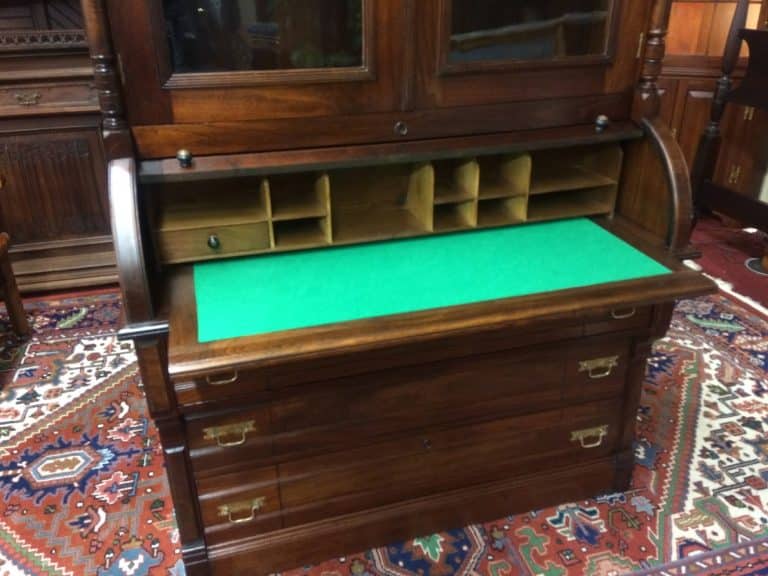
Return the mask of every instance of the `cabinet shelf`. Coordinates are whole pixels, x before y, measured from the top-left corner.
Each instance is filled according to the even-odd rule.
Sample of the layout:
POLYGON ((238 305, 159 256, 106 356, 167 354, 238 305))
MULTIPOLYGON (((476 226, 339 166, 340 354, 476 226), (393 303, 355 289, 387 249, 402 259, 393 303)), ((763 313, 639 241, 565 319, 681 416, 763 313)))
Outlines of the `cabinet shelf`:
POLYGON ((220 193, 219 181, 190 183, 178 190, 182 183, 156 184, 156 196, 173 208, 159 212, 158 243, 164 263, 186 261, 213 257, 207 242, 213 224, 229 233, 228 227, 240 227, 227 238, 227 248, 212 253, 214 258, 268 251, 298 250, 334 244, 346 244, 417 236, 581 216, 609 214, 614 210, 623 150, 616 144, 542 151, 536 153, 436 160, 420 164, 400 163, 336 169, 321 174, 307 172, 238 180, 236 185, 228 185, 220 193), (169 220, 175 226, 188 226, 184 236, 167 227, 169 220), (217 192, 212 199, 211 187, 217 192))
POLYGON ((474 200, 478 195, 480 172, 479 165, 475 159, 458 160, 434 162, 434 205, 451 204, 474 200))
POLYGON ((306 218, 294 220, 274 222, 273 226, 275 246, 276 249, 290 249, 307 248, 322 245, 330 244, 325 224, 322 218, 306 218))
POLYGON ((156 206, 155 225, 160 230, 193 230, 207 227, 213 224, 217 226, 233 226, 268 221, 267 201, 264 191, 257 181, 228 182, 224 193, 227 198, 226 202, 221 202, 222 192, 213 192, 217 184, 199 183, 193 186, 172 185, 161 194, 156 206))
POLYGON ((497 198, 481 200, 478 206, 478 218, 477 222, 479 227, 490 227, 522 223, 526 218, 526 198, 521 196, 509 198, 497 198))
POLYGON ((408 209, 391 207, 386 209, 353 209, 334 213, 333 233, 334 243, 347 243, 416 236, 428 233, 429 229, 413 214, 408 209))
POLYGON ((271 206, 271 219, 275 222, 307 218, 327 216, 329 211, 329 189, 328 176, 324 174, 318 175, 300 173, 274 176, 267 179, 271 206))
POLYGON ((531 184, 530 194, 533 195, 595 187, 600 186, 613 185, 618 182, 613 179, 596 172, 593 172, 579 166, 566 166, 554 173, 540 176, 534 179, 531 184))
POLYGON ((616 186, 607 186, 599 188, 559 192, 534 196, 529 199, 527 221, 533 222, 566 218, 572 217, 608 214, 613 211, 616 186))
POLYGON ((477 204, 473 201, 450 204, 440 204, 435 206, 434 217, 434 231, 439 232, 453 231, 472 228, 476 226, 477 218, 477 204))
POLYGON ((622 148, 618 145, 609 145, 561 149, 535 153, 532 160, 532 168, 530 194, 535 195, 554 193, 565 191, 616 185, 619 180, 623 155, 622 148))
POLYGON ((527 154, 516 156, 492 156, 479 159, 479 168, 480 174, 478 195, 480 199, 490 199, 520 196, 526 196, 529 190, 531 173, 531 156, 527 154))

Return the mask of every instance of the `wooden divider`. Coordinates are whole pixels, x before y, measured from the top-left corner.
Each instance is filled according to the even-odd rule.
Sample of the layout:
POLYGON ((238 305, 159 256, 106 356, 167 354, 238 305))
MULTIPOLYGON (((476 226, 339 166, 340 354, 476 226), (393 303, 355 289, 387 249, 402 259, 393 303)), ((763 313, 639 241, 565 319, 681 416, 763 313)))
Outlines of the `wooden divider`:
POLYGON ((614 210, 623 154, 619 143, 521 154, 439 160, 418 164, 396 164, 333 170, 327 173, 283 174, 254 179, 154 185, 153 196, 160 198, 155 219, 161 260, 168 264, 273 251, 281 251, 389 239, 590 215, 609 214, 614 210))

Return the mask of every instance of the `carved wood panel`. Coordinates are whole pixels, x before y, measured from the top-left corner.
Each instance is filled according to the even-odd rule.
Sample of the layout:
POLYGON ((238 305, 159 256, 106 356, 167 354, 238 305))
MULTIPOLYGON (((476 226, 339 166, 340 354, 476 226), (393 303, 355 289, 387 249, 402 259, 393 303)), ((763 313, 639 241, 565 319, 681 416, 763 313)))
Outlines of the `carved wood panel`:
POLYGON ((15 244, 34 242, 50 242, 84 236, 109 234, 108 210, 104 191, 104 176, 100 170, 104 165, 98 131, 78 130, 66 133, 49 133, 29 135, 12 135, 0 137, 0 177, 2 184, 0 191, 0 229, 10 233, 15 244))

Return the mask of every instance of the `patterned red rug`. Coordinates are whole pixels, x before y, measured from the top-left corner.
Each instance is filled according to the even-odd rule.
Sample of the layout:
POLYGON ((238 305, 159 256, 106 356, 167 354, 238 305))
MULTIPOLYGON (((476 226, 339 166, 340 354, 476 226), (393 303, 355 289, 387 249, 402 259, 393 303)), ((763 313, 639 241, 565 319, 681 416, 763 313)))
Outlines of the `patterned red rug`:
MULTIPOLYGON (((768 575, 768 321, 723 295, 679 303, 669 336, 657 345, 648 374, 638 424, 637 462, 632 491, 512 516, 493 521, 399 543, 289 573, 293 576, 373 575, 611 575, 640 571, 647 574, 768 575)), ((27 302, 34 319, 35 336, 22 346, 9 342, 0 351, 0 554, 0 576, 22 575, 179 576, 184 573, 156 429, 149 420, 130 344, 118 343, 113 333, 119 322, 120 302, 113 291, 27 302)), ((0 332, 8 332, 4 317, 0 316, 0 332)))

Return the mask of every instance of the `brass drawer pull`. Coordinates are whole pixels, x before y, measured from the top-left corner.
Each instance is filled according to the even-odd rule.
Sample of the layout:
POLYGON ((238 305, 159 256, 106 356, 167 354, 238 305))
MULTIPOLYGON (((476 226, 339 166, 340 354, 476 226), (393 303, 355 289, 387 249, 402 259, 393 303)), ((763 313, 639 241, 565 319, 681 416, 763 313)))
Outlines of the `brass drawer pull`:
POLYGON ((611 356, 613 357, 608 357, 582 361, 579 362, 579 372, 588 372, 589 377, 592 379, 600 379, 609 376, 618 365, 619 356, 611 356))
POLYGON ((571 432, 571 442, 579 442, 582 448, 587 449, 597 448, 602 445, 603 441, 607 435, 608 431, 608 425, 603 425, 598 427, 571 432), (596 440, 588 443, 587 440, 592 438, 596 440))
POLYGON ((239 446, 245 444, 248 433, 256 431, 256 426, 255 421, 251 421, 214 427, 205 428, 203 432, 205 440, 215 440, 218 446, 223 448, 239 446), (225 441, 226 438, 236 438, 233 440, 225 441))
POLYGON ((239 371, 235 370, 232 376, 228 378, 224 378, 216 380, 212 379, 211 376, 206 376, 206 381, 209 385, 216 386, 221 386, 230 384, 235 383, 238 379, 238 372, 239 371))
POLYGON ((255 518, 257 512, 262 509, 266 502, 266 497, 259 497, 252 500, 243 502, 225 505, 218 507, 218 516, 225 518, 232 524, 238 524, 250 522, 255 518), (245 512, 249 512, 248 516, 234 517, 233 516, 245 512))
POLYGON ((620 320, 632 318, 636 315, 637 310, 633 307, 623 312, 615 310, 615 309, 611 311, 611 315, 613 319, 620 320))
POLYGON ((14 98, 19 105, 29 107, 38 105, 42 97, 42 95, 38 92, 31 93, 18 93, 14 94, 14 98))

